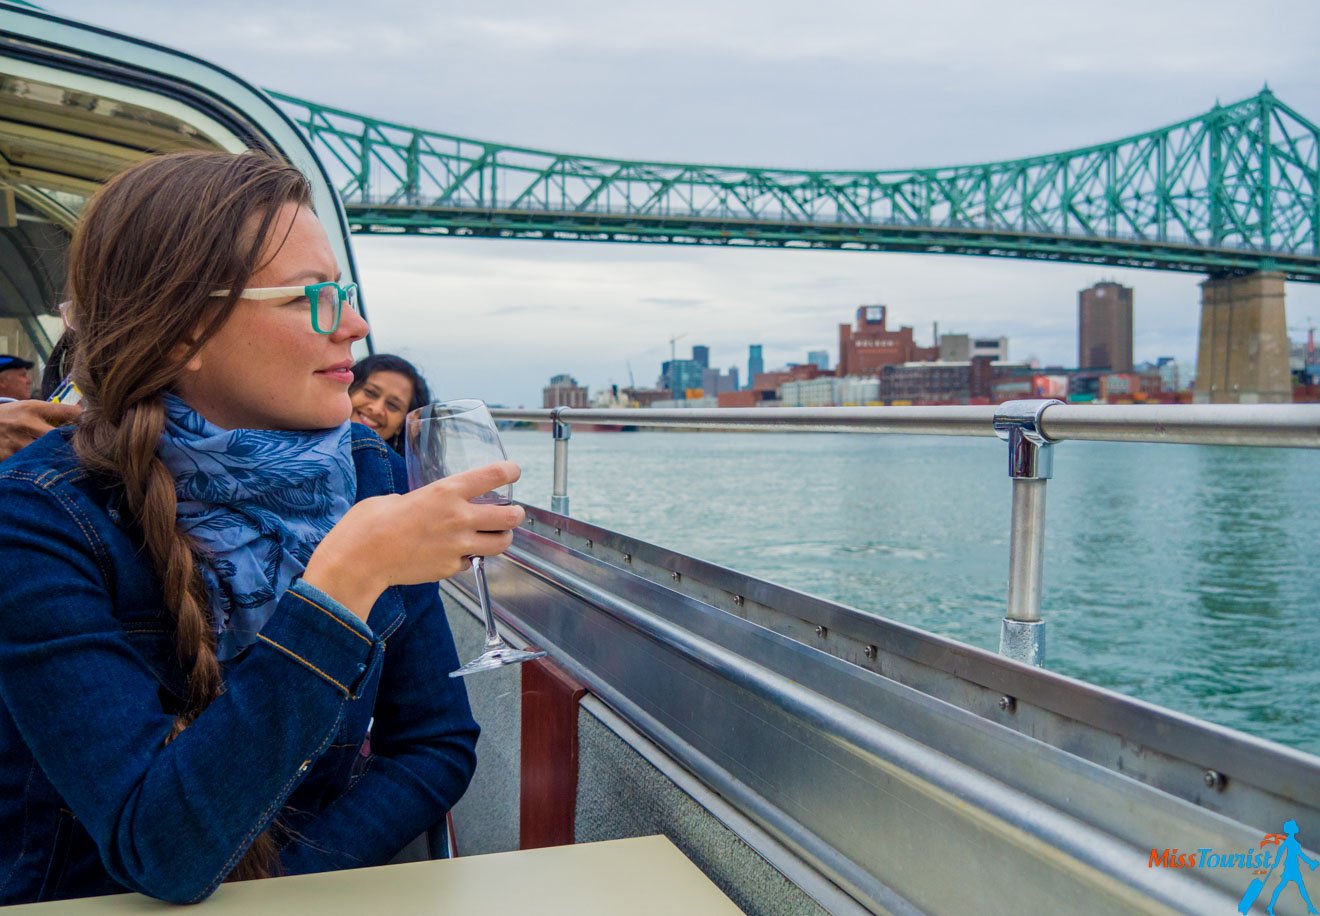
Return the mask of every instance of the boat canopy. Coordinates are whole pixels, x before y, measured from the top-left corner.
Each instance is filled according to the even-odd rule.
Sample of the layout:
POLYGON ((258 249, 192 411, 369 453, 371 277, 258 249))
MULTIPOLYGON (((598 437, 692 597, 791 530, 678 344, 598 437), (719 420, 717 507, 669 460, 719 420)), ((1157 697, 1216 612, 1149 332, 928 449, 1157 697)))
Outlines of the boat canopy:
POLYGON ((46 359, 62 327, 52 308, 63 296, 64 254, 72 227, 86 200, 106 178, 149 155, 188 149, 240 150, 251 148, 265 149, 297 165, 311 180, 315 205, 345 273, 357 279, 341 204, 323 168, 299 129, 264 93, 234 75, 188 54, 52 15, 29 6, 0 2, 0 350, 39 360, 46 359))

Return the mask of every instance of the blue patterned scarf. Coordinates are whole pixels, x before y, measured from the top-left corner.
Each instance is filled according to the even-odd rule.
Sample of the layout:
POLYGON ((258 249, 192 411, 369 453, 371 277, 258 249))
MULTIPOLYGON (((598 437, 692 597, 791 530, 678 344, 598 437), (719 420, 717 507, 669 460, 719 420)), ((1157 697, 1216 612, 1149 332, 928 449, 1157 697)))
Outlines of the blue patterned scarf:
POLYGON ((177 396, 165 394, 166 424, 157 453, 175 480, 178 525, 202 549, 202 573, 208 587, 218 639, 217 657, 227 662, 252 644, 292 581, 301 574, 313 550, 356 500, 356 472, 352 461, 350 423, 322 431, 227 430, 210 423, 177 396))

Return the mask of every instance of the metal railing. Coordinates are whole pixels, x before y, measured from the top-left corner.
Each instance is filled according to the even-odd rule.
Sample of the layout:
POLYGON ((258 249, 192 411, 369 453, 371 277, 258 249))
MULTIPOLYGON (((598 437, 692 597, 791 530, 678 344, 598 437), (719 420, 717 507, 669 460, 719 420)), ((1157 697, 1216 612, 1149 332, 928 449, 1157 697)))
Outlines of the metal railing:
POLYGON ((1123 406, 1068 405, 1055 400, 1019 400, 993 406, 670 409, 492 409, 496 420, 548 423, 555 443, 551 511, 564 516, 570 513, 567 465, 571 425, 608 425, 731 432, 839 432, 957 436, 997 436, 1008 444, 1012 498, 1007 610, 1001 624, 1000 654, 1024 663, 1043 667, 1045 652, 1045 624, 1040 613, 1045 513, 1045 484, 1052 475, 1052 446, 1059 441, 1076 440, 1309 448, 1320 448, 1320 405, 1145 405, 1123 406))

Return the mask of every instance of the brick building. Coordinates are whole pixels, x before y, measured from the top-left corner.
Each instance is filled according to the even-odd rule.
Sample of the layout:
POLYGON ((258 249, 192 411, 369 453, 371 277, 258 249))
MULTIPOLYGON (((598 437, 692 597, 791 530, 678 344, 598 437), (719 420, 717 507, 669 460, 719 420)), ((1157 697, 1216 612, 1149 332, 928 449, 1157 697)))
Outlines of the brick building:
POLYGON ((967 362, 918 362, 895 366, 885 366, 880 376, 880 398, 887 403, 942 404, 989 403, 995 399, 996 389, 1003 381, 1025 375, 1029 386, 1032 371, 1029 367, 993 362, 987 356, 978 356, 967 362))
POLYGON ((855 327, 840 323, 839 330, 840 357, 836 372, 838 376, 879 376, 884 367, 919 361, 933 361, 939 358, 938 347, 925 348, 916 346, 912 327, 903 327, 896 331, 888 330, 886 322, 886 307, 882 305, 859 306, 856 315, 855 327))
POLYGON ((751 381, 751 387, 754 392, 771 391, 771 398, 781 385, 787 382, 811 380, 823 376, 832 376, 836 373, 826 370, 822 371, 817 365, 808 363, 795 365, 785 369, 768 372, 763 372, 753 377, 751 381))
POLYGON ((543 408, 567 407, 578 408, 584 408, 588 406, 588 387, 579 385, 569 374, 561 374, 552 377, 548 386, 543 389, 543 408))

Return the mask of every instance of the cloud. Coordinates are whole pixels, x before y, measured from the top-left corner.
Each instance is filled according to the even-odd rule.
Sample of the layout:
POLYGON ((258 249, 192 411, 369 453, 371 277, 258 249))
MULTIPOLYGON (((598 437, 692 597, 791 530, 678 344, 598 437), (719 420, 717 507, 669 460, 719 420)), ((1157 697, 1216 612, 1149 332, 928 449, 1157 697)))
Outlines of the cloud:
POLYGON ((708 304, 710 300, 702 298, 660 297, 647 297, 640 300, 643 304, 665 306, 673 308, 689 308, 708 304))
MULTIPOLYGON (((351 0, 287 0, 275 5, 236 0, 184 5, 166 0, 50 0, 48 9, 136 33, 215 61, 255 83, 376 117, 514 145, 641 160, 774 165, 796 168, 887 168, 987 161, 1053 152, 1139 133, 1256 93, 1264 83, 1311 120, 1320 120, 1320 82, 1314 79, 1314 37, 1320 33, 1320 5, 1308 0, 1260 0, 1252 20, 1282 27, 1243 29, 1240 0, 1153 4, 1143 0, 1112 0, 1101 17, 1087 7, 1055 0, 797 3, 786 0, 717 4, 701 0, 673 0, 664 7, 611 0, 494 0, 475 6, 447 0, 395 0, 366 10, 351 0)), ((925 342, 937 320, 942 330, 1010 336, 1011 353, 1063 364, 1076 360, 1076 291, 1108 276, 1136 288, 1135 356, 1195 358, 1200 276, 934 255, 359 236, 355 246, 378 346, 418 359, 447 396, 473 394, 512 404, 539 404, 540 388, 552 373, 569 371, 594 388, 612 381, 653 381, 676 333, 683 348, 706 342, 715 365, 746 364, 747 343, 763 343, 768 366, 805 359, 806 350, 824 347, 837 359, 837 328, 861 303, 887 303, 894 323, 911 325, 925 342)), ((1293 284, 1287 289, 1290 325, 1320 314, 1320 286, 1293 284)))

